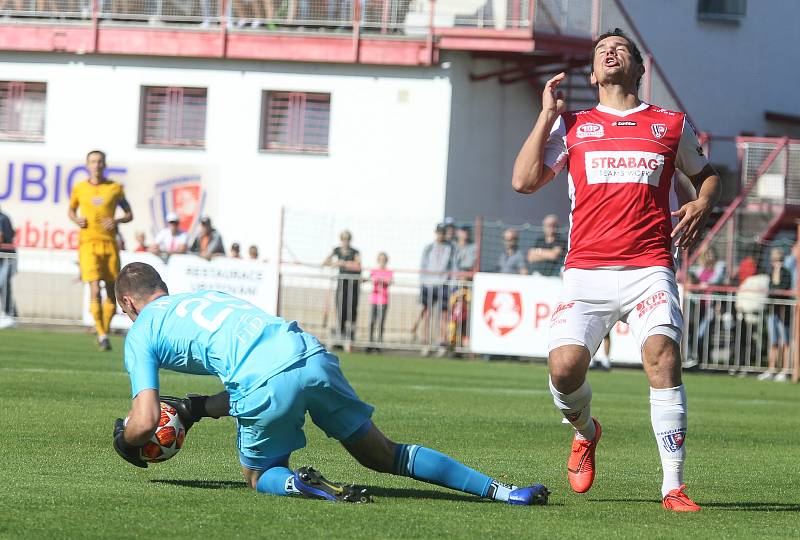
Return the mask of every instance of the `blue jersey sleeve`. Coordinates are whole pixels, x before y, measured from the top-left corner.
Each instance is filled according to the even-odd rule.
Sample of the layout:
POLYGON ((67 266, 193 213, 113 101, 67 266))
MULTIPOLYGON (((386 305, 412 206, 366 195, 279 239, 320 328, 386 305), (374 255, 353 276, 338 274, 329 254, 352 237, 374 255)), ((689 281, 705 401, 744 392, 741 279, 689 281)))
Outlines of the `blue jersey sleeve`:
POLYGON ((158 370, 158 360, 146 332, 133 328, 126 337, 125 346, 125 366, 131 381, 132 399, 144 389, 159 389, 158 370))

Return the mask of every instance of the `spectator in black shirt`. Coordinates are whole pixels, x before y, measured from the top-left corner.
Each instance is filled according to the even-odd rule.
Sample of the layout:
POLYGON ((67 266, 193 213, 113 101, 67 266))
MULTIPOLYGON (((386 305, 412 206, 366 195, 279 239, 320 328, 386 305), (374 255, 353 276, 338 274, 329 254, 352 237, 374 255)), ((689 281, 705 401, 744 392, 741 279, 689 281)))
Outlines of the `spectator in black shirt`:
POLYGON ((352 342, 355 336, 361 269, 361 260, 359 251, 351 246, 352 234, 346 230, 340 234, 340 245, 334 248, 322 265, 327 266, 333 266, 338 268, 336 295, 336 307, 338 322, 339 339, 345 339, 345 349, 349 352, 352 348, 352 342))
POLYGON ((565 259, 567 248, 567 242, 558 232, 559 225, 557 216, 551 214, 545 217, 543 221, 543 235, 535 240, 533 247, 530 248, 527 255, 527 261, 530 265, 530 273, 546 276, 559 276, 565 259))

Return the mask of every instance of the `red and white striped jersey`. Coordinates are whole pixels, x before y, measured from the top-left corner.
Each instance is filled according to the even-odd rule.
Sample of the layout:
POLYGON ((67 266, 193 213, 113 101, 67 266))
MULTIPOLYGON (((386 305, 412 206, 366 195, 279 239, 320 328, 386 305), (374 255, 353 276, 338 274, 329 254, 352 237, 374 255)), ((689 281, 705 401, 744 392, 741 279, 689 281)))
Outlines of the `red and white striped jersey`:
POLYGON ((623 112, 601 105, 592 109, 562 113, 554 126, 545 147, 544 163, 557 174, 567 164, 571 206, 569 245, 565 268, 579 268, 672 266, 670 200, 674 172, 677 168, 689 177, 699 173, 708 163, 694 131, 684 114, 643 103, 638 107, 623 112))

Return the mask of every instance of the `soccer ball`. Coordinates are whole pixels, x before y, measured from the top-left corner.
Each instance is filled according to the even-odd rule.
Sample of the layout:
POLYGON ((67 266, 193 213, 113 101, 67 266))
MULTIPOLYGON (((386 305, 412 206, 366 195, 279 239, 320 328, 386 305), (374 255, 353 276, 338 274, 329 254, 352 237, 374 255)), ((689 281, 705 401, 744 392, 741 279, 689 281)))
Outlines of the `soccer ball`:
POLYGON ((141 449, 141 459, 146 462, 151 463, 156 463, 165 461, 175 456, 183 445, 185 437, 186 431, 181 421, 175 408, 165 403, 161 402, 160 407, 161 412, 158 426, 154 435, 141 449))

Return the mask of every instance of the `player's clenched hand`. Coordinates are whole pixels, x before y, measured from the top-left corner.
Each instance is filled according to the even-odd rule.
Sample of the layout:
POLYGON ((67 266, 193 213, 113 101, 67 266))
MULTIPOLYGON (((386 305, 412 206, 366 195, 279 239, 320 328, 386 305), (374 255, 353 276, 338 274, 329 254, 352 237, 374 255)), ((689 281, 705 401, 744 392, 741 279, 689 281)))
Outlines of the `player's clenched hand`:
POLYGON ((87 219, 84 217, 80 217, 76 218, 75 223, 81 228, 86 228, 88 223, 87 219))
POLYGON ((673 230, 671 237, 675 238, 680 235, 676 243, 679 248, 684 250, 688 250, 694 247, 697 243, 704 228, 712 207, 709 200, 701 197, 684 205, 679 209, 670 215, 680 218, 679 222, 673 230))
POLYGON ((566 105, 563 91, 557 90, 558 85, 566 78, 566 73, 561 72, 546 82, 542 97, 542 111, 559 115, 565 110, 566 105))
POLYGON ((140 455, 140 447, 134 446, 128 443, 124 438, 124 422, 121 418, 117 418, 114 423, 114 427, 113 436, 114 440, 113 445, 115 450, 124 460, 137 467, 143 468, 147 468, 147 463, 141 460, 140 455))

